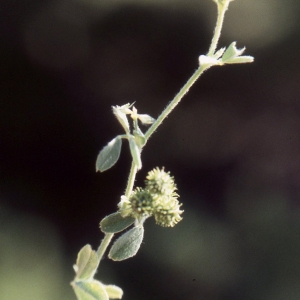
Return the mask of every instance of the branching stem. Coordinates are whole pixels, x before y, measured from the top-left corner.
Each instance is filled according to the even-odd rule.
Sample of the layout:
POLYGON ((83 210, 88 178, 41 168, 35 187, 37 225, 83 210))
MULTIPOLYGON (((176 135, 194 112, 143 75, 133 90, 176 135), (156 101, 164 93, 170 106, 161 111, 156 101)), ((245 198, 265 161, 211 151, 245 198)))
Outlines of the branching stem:
MULTIPOLYGON (((145 137, 146 143, 150 137, 156 130, 160 126, 163 121, 171 112, 178 104, 191 87, 204 72, 206 70, 212 66, 210 65, 203 65, 198 67, 198 68, 186 83, 180 90, 179 92, 163 111, 161 114, 148 130, 145 134, 145 137)), ((218 10, 218 15, 215 29, 211 44, 207 56, 213 56, 216 50, 217 44, 220 37, 221 31, 223 25, 224 17, 225 13, 228 8, 230 0, 224 0, 221 4, 217 2, 218 10)), ((130 173, 128 179, 125 195, 127 197, 129 197, 133 189, 136 176, 137 172, 137 168, 134 162, 132 162, 130 173)), ((99 265, 102 258, 114 235, 115 234, 110 233, 106 233, 97 251, 99 261, 99 265)))
MULTIPOLYGON (((157 119, 147 131, 145 134, 145 138, 146 142, 147 142, 151 135, 155 132, 158 127, 171 112, 178 104, 191 87, 203 73, 212 66, 206 65, 201 65, 195 72, 186 83, 180 90, 179 92, 163 111, 157 119)), ((218 4, 218 16, 213 38, 207 55, 211 56, 215 53, 218 42, 223 24, 225 12, 227 10, 230 0, 227 1, 225 0, 223 4, 218 4)), ((128 178, 125 196, 129 197, 131 193, 134 186, 134 183, 137 172, 137 168, 134 162, 132 162, 130 172, 128 178)), ((97 251, 97 254, 99 258, 99 263, 105 252, 114 234, 110 233, 106 233, 97 251)))

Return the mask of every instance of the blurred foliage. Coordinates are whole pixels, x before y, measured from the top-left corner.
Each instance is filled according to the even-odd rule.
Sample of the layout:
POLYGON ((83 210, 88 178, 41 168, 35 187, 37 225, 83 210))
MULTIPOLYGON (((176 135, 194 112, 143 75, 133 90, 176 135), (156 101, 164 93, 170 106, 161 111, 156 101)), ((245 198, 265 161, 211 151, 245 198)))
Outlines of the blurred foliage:
POLYGON ((0 262, 1 266, 0 271, 0 288, 1 292, 0 299, 6 300, 21 299, 27 300, 38 299, 50 300, 57 299, 71 299, 74 297, 65 283, 68 279, 69 275, 63 264, 63 254, 61 242, 59 237, 53 226, 42 219, 33 215, 24 213, 15 213, 3 207, 0 207, 1 226, 0 233, 0 262))

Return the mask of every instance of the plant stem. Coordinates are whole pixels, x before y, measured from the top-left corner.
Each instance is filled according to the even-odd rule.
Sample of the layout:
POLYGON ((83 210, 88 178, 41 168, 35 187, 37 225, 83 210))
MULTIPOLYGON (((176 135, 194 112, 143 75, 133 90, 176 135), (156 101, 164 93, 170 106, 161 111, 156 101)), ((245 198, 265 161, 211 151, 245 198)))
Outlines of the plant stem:
MULTIPOLYGON (((202 73, 213 65, 203 65, 200 66, 175 97, 168 105, 157 119, 148 130, 145 134, 145 140, 147 141, 154 132, 163 121, 177 105, 195 82, 202 74, 202 73)), ((229 4, 232 0, 225 0, 221 3, 217 2, 218 11, 218 15, 214 33, 210 47, 207 56, 211 56, 215 53, 218 41, 220 37, 221 31, 223 24, 225 13, 228 8, 229 4)))
MULTIPOLYGON (((161 114, 148 130, 145 134, 145 139, 147 142, 150 137, 156 130, 160 126, 163 121, 171 112, 178 104, 190 88, 203 73, 203 72, 208 69, 213 65, 203 65, 198 68, 186 83, 180 90, 179 92, 163 111, 161 114)), ((217 3, 218 7, 218 16, 215 29, 213 38, 207 56, 211 56, 215 53, 218 41, 220 37, 222 27, 225 13, 228 8, 230 0, 225 1, 221 4, 217 3)), ((130 173, 128 179, 125 195, 127 197, 129 197, 131 193, 134 186, 134 183, 137 172, 137 168, 134 162, 132 162, 131 167, 130 173)), ((99 260, 99 264, 110 242, 114 235, 113 233, 106 233, 97 251, 98 258, 99 260)))
POLYGON ((133 160, 132 162, 130 172, 128 179, 125 195, 127 197, 129 197, 132 191, 134 184, 135 179, 137 172, 137 168, 133 160))
POLYGON ((107 248, 110 243, 111 240, 114 235, 113 233, 106 233, 97 251, 98 261, 98 265, 99 265, 102 258, 107 248))
MULTIPOLYGON (((97 251, 98 259, 98 265, 99 265, 102 258, 114 235, 113 233, 106 233, 97 251)), ((133 188, 136 175, 137 171, 137 168, 134 162, 132 162, 131 168, 127 184, 127 186, 125 194, 128 198, 133 188)))
POLYGON ((217 3, 218 11, 218 15, 215 28, 214 33, 212 40, 207 56, 213 56, 216 50, 219 39, 221 34, 221 30, 223 25, 225 13, 228 8, 230 0, 228 0, 221 3, 223 4, 217 3))
POLYGON ((175 97, 168 105, 157 119, 148 130, 145 134, 145 136, 146 142, 158 127, 163 121, 177 105, 181 100, 185 94, 189 91, 190 88, 205 70, 209 68, 211 66, 205 65, 201 66, 200 66, 181 89, 177 95, 175 97))

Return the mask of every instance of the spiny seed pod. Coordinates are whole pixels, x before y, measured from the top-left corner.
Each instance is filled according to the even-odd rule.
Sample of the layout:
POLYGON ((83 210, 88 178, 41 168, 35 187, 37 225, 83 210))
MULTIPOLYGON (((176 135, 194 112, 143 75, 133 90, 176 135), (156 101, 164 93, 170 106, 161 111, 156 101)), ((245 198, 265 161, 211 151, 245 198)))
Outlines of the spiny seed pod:
POLYGON ((155 210, 154 215, 157 224, 164 227, 171 227, 175 226, 178 222, 182 220, 182 217, 180 216, 183 212, 183 210, 180 210, 181 205, 177 199, 176 197, 168 196, 164 196, 166 197, 161 197, 159 205, 158 204, 155 210))
POLYGON ((153 199, 150 193, 147 191, 140 188, 137 188, 130 197, 130 201, 132 210, 136 213, 140 215, 140 214, 147 215, 152 215, 153 211, 153 199))
POLYGON ((154 215, 157 224, 164 227, 174 227, 182 218, 180 215, 184 212, 180 209, 181 205, 177 199, 179 196, 176 192, 176 186, 173 177, 163 170, 156 168, 149 172, 145 182, 147 188, 143 189, 138 187, 129 197, 122 196, 119 205, 119 211, 123 217, 131 216, 141 221, 141 220, 154 215))
POLYGON ((140 219, 144 217, 147 217, 152 215, 154 211, 154 201, 149 191, 139 188, 137 188, 131 195, 129 198, 130 205, 131 209, 131 216, 140 219))
POLYGON ((176 186, 174 182, 174 180, 172 176, 170 176, 169 172, 165 172, 164 169, 160 170, 159 168, 156 168, 151 171, 148 174, 145 181, 146 188, 152 195, 155 198, 162 195, 165 196, 171 196, 174 192, 176 190, 176 186))

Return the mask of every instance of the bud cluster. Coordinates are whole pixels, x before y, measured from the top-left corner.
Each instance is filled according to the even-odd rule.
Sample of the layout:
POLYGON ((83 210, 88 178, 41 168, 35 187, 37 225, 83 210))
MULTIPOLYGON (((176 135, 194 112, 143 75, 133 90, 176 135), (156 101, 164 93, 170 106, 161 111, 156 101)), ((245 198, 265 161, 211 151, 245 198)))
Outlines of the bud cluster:
POLYGON ((180 209, 181 205, 178 200, 179 195, 175 192, 177 189, 172 176, 170 176, 169 172, 165 172, 164 169, 155 168, 155 169, 149 172, 145 181, 145 187, 144 189, 137 187, 132 193, 129 198, 122 196, 119 206, 120 211, 123 217, 130 216, 140 220, 153 216, 155 219, 157 224, 164 227, 172 227, 178 223, 182 218, 180 215, 184 212, 180 209))

